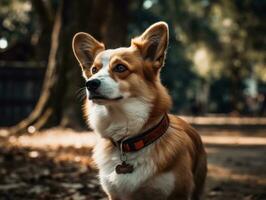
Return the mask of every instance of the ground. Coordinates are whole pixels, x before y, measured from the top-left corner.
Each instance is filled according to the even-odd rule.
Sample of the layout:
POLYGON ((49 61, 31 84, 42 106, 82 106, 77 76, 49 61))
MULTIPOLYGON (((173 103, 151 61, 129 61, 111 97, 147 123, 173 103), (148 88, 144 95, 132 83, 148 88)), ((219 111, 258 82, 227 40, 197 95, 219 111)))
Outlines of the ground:
MULTIPOLYGON (((87 132, 76 132, 69 129, 55 128, 30 135, 26 135, 19 137, 13 137, 7 136, 7 130, 0 130, 0 200, 40 200, 44 199, 81 200, 93 200, 106 199, 105 195, 102 191, 97 178, 97 171, 91 159, 91 148, 95 142, 94 134, 87 132)), ((208 176, 206 184, 205 200, 266 200, 266 129, 250 129, 228 130, 224 128, 199 128, 202 137, 208 153, 208 176)))

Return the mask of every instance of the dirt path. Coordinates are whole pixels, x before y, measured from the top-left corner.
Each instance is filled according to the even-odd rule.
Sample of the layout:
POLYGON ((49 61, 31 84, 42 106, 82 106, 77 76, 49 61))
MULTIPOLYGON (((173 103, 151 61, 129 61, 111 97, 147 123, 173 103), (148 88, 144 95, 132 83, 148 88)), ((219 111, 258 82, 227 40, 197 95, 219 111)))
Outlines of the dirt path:
MULTIPOLYGON (((96 171, 90 157, 91 147, 95 143, 95 138, 89 134, 85 133, 77 133, 71 130, 53 129, 31 136, 26 136, 18 138, 13 137, 5 138, 6 131, 0 131, 0 173, 0 200, 58 199, 69 200, 93 200, 106 199, 97 181, 96 171)), ((208 153, 209 170, 206 188, 205 200, 266 200, 266 131, 236 131, 220 130, 200 130, 208 153)))

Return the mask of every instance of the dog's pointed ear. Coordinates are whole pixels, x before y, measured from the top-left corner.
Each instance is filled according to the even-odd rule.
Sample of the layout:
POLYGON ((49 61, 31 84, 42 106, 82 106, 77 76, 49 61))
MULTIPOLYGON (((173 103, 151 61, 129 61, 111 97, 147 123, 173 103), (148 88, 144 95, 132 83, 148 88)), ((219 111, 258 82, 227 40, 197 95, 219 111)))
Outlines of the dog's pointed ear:
POLYGON ((157 62, 158 66, 159 67, 163 66, 166 53, 166 50, 168 46, 169 34, 168 25, 164 22, 158 22, 148 27, 150 28, 146 29, 144 33, 138 37, 133 39, 132 41, 132 45, 135 45, 140 51, 144 59, 152 61, 157 62))
POLYGON ((82 32, 80 32, 74 35, 72 42, 72 48, 75 56, 78 61, 83 69, 85 68, 89 69, 93 63, 94 60, 97 54, 105 49, 104 44, 103 44, 98 41, 93 37, 90 34, 82 32))

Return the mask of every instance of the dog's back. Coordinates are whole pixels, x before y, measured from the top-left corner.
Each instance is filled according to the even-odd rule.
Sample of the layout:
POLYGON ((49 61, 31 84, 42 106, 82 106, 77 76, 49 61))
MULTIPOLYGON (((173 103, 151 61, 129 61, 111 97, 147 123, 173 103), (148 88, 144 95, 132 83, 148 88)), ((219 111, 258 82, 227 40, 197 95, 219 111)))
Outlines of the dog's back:
POLYGON ((155 154, 157 159, 161 166, 161 171, 171 171, 175 174, 175 178, 176 182, 174 190, 169 198, 170 199, 187 199, 198 200, 201 198, 204 186, 207 170, 206 153, 200 137, 196 130, 190 126, 187 122, 173 115, 169 115, 170 121, 170 126, 169 130, 166 134, 162 139, 161 143, 162 144, 158 143, 157 151, 155 154))
POLYGON ((194 157, 194 161, 192 170, 194 178, 194 187, 192 196, 191 200, 198 200, 201 198, 204 188, 205 181, 207 172, 207 158, 205 150, 200 137, 196 130, 190 125, 183 120, 177 117, 173 116, 171 117, 174 118, 173 123, 177 130, 180 129, 180 128, 184 130, 184 133, 188 134, 189 138, 191 139, 194 153, 190 154, 195 156, 194 157))

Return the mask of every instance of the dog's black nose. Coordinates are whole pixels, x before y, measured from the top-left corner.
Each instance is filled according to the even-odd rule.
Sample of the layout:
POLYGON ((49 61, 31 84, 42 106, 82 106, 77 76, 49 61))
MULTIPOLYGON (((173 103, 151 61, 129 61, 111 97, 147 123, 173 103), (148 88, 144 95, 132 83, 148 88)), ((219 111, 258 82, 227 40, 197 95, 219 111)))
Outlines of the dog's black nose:
POLYGON ((90 80, 86 82, 86 86, 89 91, 94 92, 97 90, 97 87, 98 89, 101 83, 102 82, 98 79, 93 79, 91 80, 90 80))

